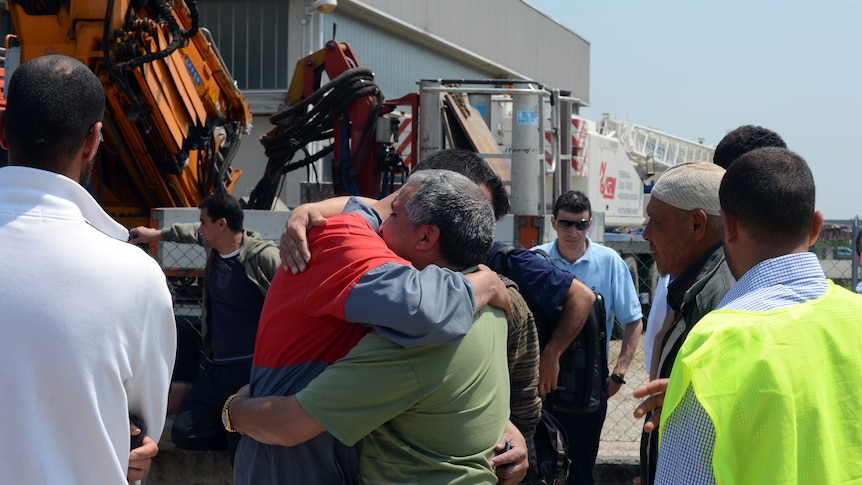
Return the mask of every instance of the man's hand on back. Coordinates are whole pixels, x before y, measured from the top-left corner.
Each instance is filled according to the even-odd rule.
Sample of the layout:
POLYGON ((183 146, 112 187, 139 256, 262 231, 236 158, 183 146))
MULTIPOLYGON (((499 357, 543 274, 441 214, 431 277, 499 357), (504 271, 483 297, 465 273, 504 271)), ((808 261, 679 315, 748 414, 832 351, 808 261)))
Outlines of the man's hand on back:
POLYGON ((476 304, 476 312, 488 305, 501 309, 505 312, 507 320, 512 318, 512 305, 508 290, 503 282, 496 273, 484 264, 479 264, 477 271, 466 275, 473 287, 476 304))
POLYGON ((327 221, 314 204, 303 204, 292 210, 281 235, 279 248, 281 260, 285 269, 295 274, 305 270, 311 257, 307 239, 307 232, 313 227, 325 225, 327 221))
POLYGON ((144 226, 139 226, 129 230, 129 242, 133 244, 145 244, 153 241, 157 241, 161 239, 161 230, 144 226))

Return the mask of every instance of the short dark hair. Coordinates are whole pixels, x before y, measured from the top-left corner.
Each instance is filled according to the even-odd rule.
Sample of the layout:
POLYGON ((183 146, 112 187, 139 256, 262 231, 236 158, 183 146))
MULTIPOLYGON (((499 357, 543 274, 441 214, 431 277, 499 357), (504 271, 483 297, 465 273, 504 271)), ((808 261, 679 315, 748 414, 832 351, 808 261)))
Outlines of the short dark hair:
POLYGON ((46 55, 27 61, 16 68, 6 88, 5 132, 9 145, 11 163, 58 172, 62 172, 73 154, 82 147, 88 132, 103 118, 105 107, 105 96, 102 84, 93 72, 77 59, 61 55, 46 55))
POLYGON ((726 169, 737 159, 744 154, 752 150, 759 148, 769 147, 788 148, 783 139, 775 132, 761 126, 749 125, 744 125, 737 128, 725 135, 716 147, 713 157, 713 162, 718 165, 726 169))
POLYGON ((556 218, 561 210, 563 210, 574 213, 578 213, 586 211, 588 212, 588 217, 592 216, 590 201, 584 193, 579 191, 568 191, 559 196, 555 202, 553 209, 553 216, 556 218))
POLYGON ((216 193, 208 196, 201 201, 198 207, 202 209, 206 208, 208 214, 213 221, 224 217, 229 227, 234 233, 238 233, 243 230, 244 216, 243 210, 238 200, 229 194, 223 193, 216 193))
POLYGON ((510 205, 509 198, 504 185, 501 179, 484 159, 476 153, 468 150, 460 149, 445 149, 436 152, 418 163, 415 167, 414 171, 433 169, 449 170, 462 174, 478 185, 483 185, 491 192, 492 204, 496 220, 500 219, 510 211, 510 205))
POLYGON ((751 236, 760 241, 773 241, 778 238, 796 241, 808 237, 815 212, 815 186, 812 173, 804 159, 797 154, 785 148, 767 147, 750 151, 733 162, 725 174, 720 187, 719 196, 722 209, 734 215, 740 226, 751 236))

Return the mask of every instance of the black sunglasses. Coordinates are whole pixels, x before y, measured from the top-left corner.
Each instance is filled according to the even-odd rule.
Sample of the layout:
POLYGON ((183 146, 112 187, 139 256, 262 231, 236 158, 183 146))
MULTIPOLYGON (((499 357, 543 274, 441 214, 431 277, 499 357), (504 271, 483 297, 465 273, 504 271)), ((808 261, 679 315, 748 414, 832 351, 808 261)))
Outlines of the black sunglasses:
POLYGON ((578 230, 584 230, 588 228, 590 224, 590 219, 583 219, 576 221, 572 221, 564 219, 556 219, 556 223, 563 229, 568 229, 574 226, 578 230))

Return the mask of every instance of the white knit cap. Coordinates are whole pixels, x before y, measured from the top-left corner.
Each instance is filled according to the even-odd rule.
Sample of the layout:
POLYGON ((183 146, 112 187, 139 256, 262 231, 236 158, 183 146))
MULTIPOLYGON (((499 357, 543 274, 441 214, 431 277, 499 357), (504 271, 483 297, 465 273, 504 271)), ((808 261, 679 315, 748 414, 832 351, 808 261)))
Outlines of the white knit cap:
POLYGON ((701 209, 708 215, 716 216, 720 214, 719 189, 725 170, 716 164, 705 162, 686 163, 670 168, 658 179, 651 192, 652 196, 674 207, 687 211, 701 209))

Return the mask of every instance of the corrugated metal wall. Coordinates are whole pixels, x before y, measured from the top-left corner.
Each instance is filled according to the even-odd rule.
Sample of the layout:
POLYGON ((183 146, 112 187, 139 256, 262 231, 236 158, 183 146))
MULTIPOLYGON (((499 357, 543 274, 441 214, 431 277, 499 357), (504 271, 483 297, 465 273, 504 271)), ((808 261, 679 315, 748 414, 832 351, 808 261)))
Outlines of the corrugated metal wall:
MULTIPOLYGON (((440 38, 462 47, 484 58, 525 76, 556 88, 572 90, 574 96, 589 103, 589 64, 590 46, 586 40, 559 24, 521 0, 340 0, 345 7, 367 8, 388 14, 440 38)), ((578 8, 574 2, 571 8, 578 8)))
POLYGON ((406 36, 393 33, 360 19, 342 14, 337 11, 323 17, 323 31, 330 39, 333 24, 337 25, 336 34, 337 40, 350 44, 355 53, 360 64, 373 70, 375 75, 375 80, 388 99, 397 98, 409 93, 418 91, 417 80, 444 77, 457 78, 482 79, 493 76, 493 74, 424 47, 418 42, 406 36))
MULTIPOLYGON (((337 25, 337 39, 352 44, 361 64, 372 68, 387 97, 397 97, 414 90, 416 81, 423 78, 451 77, 456 78, 527 77, 557 88, 572 90, 574 96, 589 102, 589 43, 521 0, 341 0, 336 11, 322 16, 322 30, 326 39, 331 38, 333 24, 337 25)), ((281 0, 208 0, 198 3, 202 24, 211 30, 226 62, 243 90, 286 89, 295 59, 288 61, 288 33, 290 29, 302 29, 301 19, 288 17, 288 3, 281 0)), ((308 0, 290 0, 305 6, 308 0)), ((317 19, 307 18, 315 24, 317 19)))
POLYGON ((276 0, 246 0, 242 2, 231 0, 205 0, 197 3, 200 14, 201 25, 209 29, 213 35, 215 42, 240 89, 253 90, 286 89, 288 84, 286 67, 287 59, 287 34, 289 23, 287 2, 276 0))

